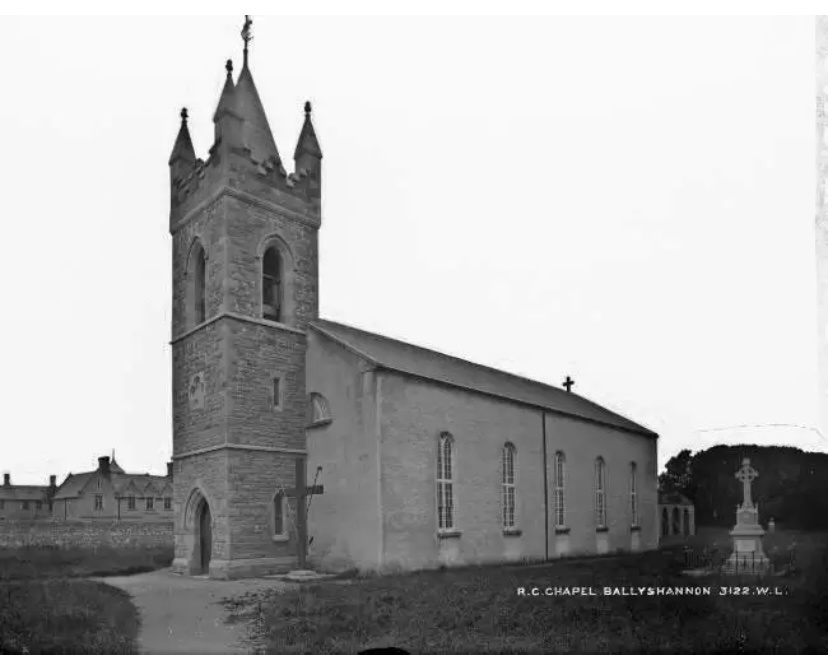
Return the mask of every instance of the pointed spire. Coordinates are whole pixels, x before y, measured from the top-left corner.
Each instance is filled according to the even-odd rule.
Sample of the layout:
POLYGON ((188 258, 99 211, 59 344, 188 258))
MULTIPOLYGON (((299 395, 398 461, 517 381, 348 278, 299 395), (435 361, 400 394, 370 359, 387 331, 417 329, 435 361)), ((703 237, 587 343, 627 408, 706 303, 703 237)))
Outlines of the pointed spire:
POLYGON ((171 167, 178 162, 188 165, 192 164, 196 161, 195 153, 187 124, 188 114, 186 107, 181 109, 181 125, 168 163, 171 167))
POLYGON ((233 103, 233 97, 235 86, 232 79, 233 67, 233 63, 231 59, 227 59, 225 66, 227 75, 213 119, 214 122, 217 122, 221 115, 227 111, 232 111, 233 103))
POLYGON ((305 119, 302 127, 294 154, 294 158, 297 172, 302 168, 309 169, 313 166, 313 161, 317 162, 322 159, 322 154, 311 118, 312 108, 310 101, 306 101, 304 105, 305 119))

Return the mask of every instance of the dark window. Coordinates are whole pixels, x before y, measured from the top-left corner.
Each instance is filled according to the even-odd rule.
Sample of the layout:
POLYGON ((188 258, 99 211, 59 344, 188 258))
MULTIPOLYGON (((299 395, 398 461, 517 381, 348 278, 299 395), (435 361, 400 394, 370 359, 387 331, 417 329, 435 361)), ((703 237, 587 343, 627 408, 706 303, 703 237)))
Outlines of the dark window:
POLYGON ((103 496, 101 495, 95 495, 94 500, 94 509, 97 510, 102 510, 103 506, 103 496))
POLYGON ((37 502, 36 500, 36 510, 40 511, 41 509, 42 511, 42 501, 38 500, 37 502))
POLYGON ((278 377, 273 377, 273 405, 277 408, 281 407, 281 379, 278 377))
POLYGON ((194 314, 195 324, 197 325, 203 322, 206 318, 205 298, 206 276, 206 261, 204 249, 199 245, 195 257, 194 284, 194 303, 195 301, 194 314))
POLYGON ((167 510, 171 510, 172 508, 172 499, 168 497, 164 498, 164 509, 167 510))
POLYGON ((28 510, 29 508, 29 502, 27 501, 22 501, 22 509, 24 510, 28 510))
POLYGON ((5 508, 5 500, 0 500, 0 510, 4 510, 5 508))
POLYGON ((135 510, 135 497, 130 495, 127 499, 127 505, 129 510, 135 510))
POLYGON ((154 508, 154 498, 150 497, 149 497, 147 498, 146 499, 146 510, 153 510, 154 508))
POLYGON ((274 498, 273 504, 274 518, 274 536, 285 536, 284 511, 284 500, 285 498, 283 493, 279 491, 274 498))
POLYGON ((281 258, 276 247, 272 246, 266 250, 263 258, 262 281, 262 295, 263 317, 270 320, 282 321, 282 270, 281 258))

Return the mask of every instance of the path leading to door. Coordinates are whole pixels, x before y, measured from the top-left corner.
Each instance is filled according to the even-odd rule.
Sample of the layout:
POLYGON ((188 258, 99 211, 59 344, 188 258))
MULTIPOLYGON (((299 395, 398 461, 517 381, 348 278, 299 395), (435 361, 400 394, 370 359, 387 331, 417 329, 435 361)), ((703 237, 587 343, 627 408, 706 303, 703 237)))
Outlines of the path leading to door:
POLYGON ((255 579, 228 581, 212 580, 205 577, 191 577, 178 575, 166 570, 121 577, 98 578, 98 580, 124 590, 130 594, 141 615, 142 624, 139 636, 139 646, 142 653, 217 653, 250 652, 251 648, 242 643, 247 631, 244 624, 226 624, 227 614, 221 601, 246 593, 263 589, 292 589, 295 585, 274 579, 255 579))

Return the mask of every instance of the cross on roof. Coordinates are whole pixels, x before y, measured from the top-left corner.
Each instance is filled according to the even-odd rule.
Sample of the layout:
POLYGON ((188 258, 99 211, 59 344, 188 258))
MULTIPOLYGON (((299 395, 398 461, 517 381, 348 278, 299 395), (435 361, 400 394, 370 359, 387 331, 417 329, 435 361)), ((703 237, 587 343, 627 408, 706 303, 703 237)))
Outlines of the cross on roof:
POLYGON ((563 384, 563 385, 567 392, 571 392, 571 387, 575 384, 574 380, 571 379, 569 375, 567 375, 566 379, 563 384))

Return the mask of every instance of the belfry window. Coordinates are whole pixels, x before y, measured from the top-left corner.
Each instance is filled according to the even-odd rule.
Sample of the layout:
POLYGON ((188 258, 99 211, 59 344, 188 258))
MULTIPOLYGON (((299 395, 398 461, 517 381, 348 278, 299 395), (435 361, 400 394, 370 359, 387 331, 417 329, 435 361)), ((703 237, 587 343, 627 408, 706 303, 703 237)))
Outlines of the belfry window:
POLYGON ((192 245, 187 265, 186 312, 186 321, 190 328, 200 325, 206 320, 206 253, 198 238, 192 245))
POLYGON ((282 271, 282 262, 278 250, 274 245, 266 250, 263 258, 262 281, 262 304, 263 318, 275 321, 282 321, 282 302, 283 298, 282 271))
POLYGON ((206 263, 205 254, 203 248, 199 247, 196 254, 195 267, 194 290, 194 297, 195 305, 194 310, 195 324, 198 325, 206 320, 205 284, 206 280, 206 263))

